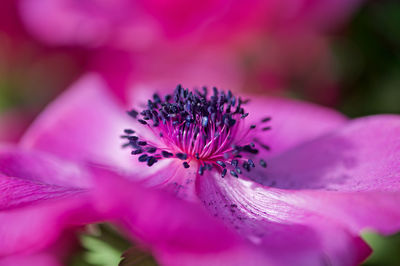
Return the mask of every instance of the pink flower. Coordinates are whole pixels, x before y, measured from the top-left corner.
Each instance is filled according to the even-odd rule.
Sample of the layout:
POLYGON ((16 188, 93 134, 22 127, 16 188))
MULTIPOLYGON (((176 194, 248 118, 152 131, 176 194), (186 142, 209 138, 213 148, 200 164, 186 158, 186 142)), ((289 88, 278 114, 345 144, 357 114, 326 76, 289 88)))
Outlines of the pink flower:
POLYGON ((246 38, 246 35, 257 34, 263 31, 300 24, 317 29, 326 29, 343 22, 354 9, 360 4, 361 0, 346 1, 342 0, 338 1, 328 0, 321 1, 311 0, 295 0, 283 2, 278 0, 262 1, 257 0, 247 1, 234 1, 228 0, 193 2, 188 3, 184 1, 162 1, 158 0, 144 1, 121 0, 115 1, 94 0, 82 2, 67 0, 43 0, 39 2, 30 0, 20 0, 20 7, 21 16, 27 27, 31 32, 47 43, 58 44, 77 44, 91 47, 112 46, 132 50, 146 49, 161 42, 166 42, 183 38, 188 43, 199 42, 224 42, 246 38))
POLYGON ((62 48, 50 47, 39 42, 29 34, 21 21, 18 10, 18 1, 10 0, 5 0, 1 2, 0 19, 0 75, 1 85, 0 96, 2 104, 0 123, 0 139, 5 140, 12 139, 14 142, 18 137, 19 131, 38 113, 49 100, 56 95, 81 74, 87 60, 80 49, 62 48), (8 132, 3 132, 4 124, 2 123, 7 123, 8 132), (18 107, 18 111, 13 109, 18 107), (51 75, 48 74, 51 69, 51 75))
POLYGON ((93 0, 87 1, 57 0, 19 0, 21 18, 28 31, 45 43, 55 45, 71 45, 89 47, 91 51, 119 49, 131 54, 122 56, 124 60, 117 54, 115 58, 108 56, 92 60, 91 65, 95 65, 90 70, 100 70, 108 79, 111 75, 110 87, 125 99, 128 79, 132 79, 135 87, 141 85, 138 80, 149 77, 166 87, 183 79, 196 84, 196 80, 211 81, 220 88, 265 90, 274 95, 282 95, 290 88, 314 101, 331 105, 335 103, 338 96, 338 78, 335 74, 336 63, 332 56, 327 33, 345 23, 363 1, 359 0, 293 0, 289 1, 269 0, 234 1, 224 0, 195 2, 154 0, 146 1, 121 0, 115 1, 93 0), (235 77, 236 83, 228 81, 225 76, 235 77), (298 81, 299 87, 293 87, 293 80, 298 81), (176 73, 180 73, 180 79, 174 79, 176 73), (204 58, 211 57, 208 62, 204 63, 204 58), (208 65, 206 72, 201 66, 208 65))
MULTIPOLYGON (((213 98, 201 96, 203 92, 190 97, 188 91, 179 88, 171 97, 164 98, 166 94, 155 94, 148 102, 144 94, 154 94, 148 91, 137 94, 137 102, 143 102, 129 113, 135 120, 124 114, 124 109, 109 95, 103 82, 97 76, 89 75, 80 81, 45 110, 25 136, 21 144, 24 148, 37 149, 71 160, 94 163, 150 187, 157 188, 201 206, 235 232, 263 250, 275 250, 283 262, 300 246, 314 254, 319 254, 321 260, 336 265, 354 265, 360 263, 370 251, 359 237, 361 230, 372 229, 384 234, 391 234, 400 229, 400 215, 397 203, 399 199, 400 119, 395 115, 371 116, 350 121, 340 114, 326 108, 290 100, 250 97, 250 102, 240 101, 238 97, 216 91, 213 98)), ((135 219, 136 211, 122 212, 130 207, 129 185, 119 185, 105 185, 97 203, 108 196, 103 210, 132 230, 146 220, 135 219)), ((144 231, 141 236, 151 238, 151 234, 144 231)))

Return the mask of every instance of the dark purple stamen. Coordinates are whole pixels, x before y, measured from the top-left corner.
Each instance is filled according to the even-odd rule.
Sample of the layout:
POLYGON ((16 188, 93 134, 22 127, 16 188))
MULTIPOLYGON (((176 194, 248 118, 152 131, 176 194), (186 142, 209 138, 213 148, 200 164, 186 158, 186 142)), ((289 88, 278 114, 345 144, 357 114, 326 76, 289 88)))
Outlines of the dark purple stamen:
POLYGON ((148 153, 155 153, 157 150, 157 148, 153 147, 149 147, 147 150, 148 153))
POLYGON ((270 149, 270 146, 266 145, 259 140, 260 139, 254 138, 254 141, 264 149, 268 151, 270 151, 271 147, 270 149))
POLYGON ((162 156, 166 158, 169 158, 173 156, 173 154, 169 152, 165 151, 162 151, 162 156))
POLYGON ((248 162, 250 166, 254 168, 255 166, 255 165, 252 159, 248 159, 248 162))
POLYGON ((181 153, 176 153, 176 157, 182 160, 186 160, 187 158, 187 154, 181 153))
POLYGON ((233 170, 231 170, 230 173, 231 175, 237 178, 238 178, 238 174, 233 170))
POLYGON ((157 160, 155 157, 151 156, 149 158, 148 156, 147 165, 149 166, 151 166, 158 161, 157 160))
POLYGON ((124 132, 129 135, 132 134, 136 133, 135 132, 134 130, 129 129, 125 129, 124 132))
POLYGON ((141 162, 143 162, 147 161, 148 155, 146 154, 142 154, 144 155, 139 156, 138 160, 141 162))
POLYGON ((217 161, 216 162, 216 163, 224 168, 226 167, 226 164, 223 162, 219 160, 217 161))
POLYGON ((203 175, 204 171, 205 167, 204 169, 204 166, 200 166, 198 172, 199 175, 203 175))
POLYGON ((133 141, 137 141, 138 139, 138 137, 136 136, 128 136, 128 140, 133 141))
POLYGON ((135 150, 130 153, 133 155, 135 155, 143 153, 143 150, 141 149, 137 149, 139 150, 135 150))
POLYGON ((266 117, 261 120, 263 123, 267 122, 271 120, 271 117, 266 117))
POLYGON ((242 172, 240 168, 238 167, 236 167, 235 170, 238 174, 242 174, 242 172))
POLYGON ((247 170, 249 173, 250 169, 250 164, 247 162, 243 162, 243 168, 247 170))
POLYGON ((227 169, 223 169, 222 174, 221 172, 221 176, 223 179, 226 175, 227 171, 227 169))
MULTIPOLYGON (((139 112, 132 110, 127 113, 141 125, 150 129, 156 138, 148 138, 139 134, 140 130, 125 129, 124 134, 121 138, 130 141, 122 146, 133 148, 132 155, 139 155, 138 160, 151 166, 166 158, 177 158, 184 161, 182 164, 184 168, 190 168, 189 163, 195 162, 198 169, 198 174, 203 175, 204 171, 218 171, 224 178, 228 172, 237 179, 244 169, 248 171, 255 167, 253 160, 259 153, 259 147, 269 151, 269 147, 254 138, 254 132, 258 132, 270 130, 270 126, 260 125, 270 121, 271 117, 265 117, 257 124, 242 126, 248 116, 243 107, 248 101, 236 96, 230 91, 226 93, 214 87, 212 95, 208 95, 208 91, 205 86, 199 90, 190 91, 178 85, 173 93, 162 97, 156 93, 143 105, 147 108, 139 112)), ((262 159, 258 159, 260 167, 266 167, 266 162, 262 159)))
POLYGON ((140 114, 138 112, 132 109, 133 110, 131 110, 127 112, 129 116, 130 115, 132 118, 136 119, 138 114, 140 114))

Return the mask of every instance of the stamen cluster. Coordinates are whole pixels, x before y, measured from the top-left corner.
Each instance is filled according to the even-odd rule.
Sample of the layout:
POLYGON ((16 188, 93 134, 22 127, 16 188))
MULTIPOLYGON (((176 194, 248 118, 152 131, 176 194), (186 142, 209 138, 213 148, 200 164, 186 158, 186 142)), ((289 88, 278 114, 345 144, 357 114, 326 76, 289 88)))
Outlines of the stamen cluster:
MULTIPOLYGON (((163 98, 156 94, 147 103, 147 108, 140 112, 131 109, 128 114, 143 126, 148 127, 159 141, 151 141, 147 136, 140 136, 131 129, 126 129, 121 137, 130 141, 123 146, 133 148, 131 155, 137 155, 139 161, 151 166, 165 158, 176 158, 183 161, 183 168, 189 168, 192 161, 198 162, 198 172, 201 176, 205 170, 218 169, 223 177, 227 174, 228 170, 232 176, 237 177, 242 173, 242 169, 249 171, 256 166, 252 158, 260 151, 256 147, 255 142, 265 149, 269 149, 269 147, 252 138, 250 132, 256 129, 256 125, 245 126, 243 121, 249 114, 245 112, 243 106, 248 102, 234 96, 230 90, 226 93, 214 87, 212 96, 208 96, 208 91, 205 86, 202 91, 197 90, 193 92, 178 85, 172 94, 167 94, 163 98)), ((266 162, 262 159, 258 161, 261 167, 266 167, 266 162)), ((271 119, 267 117, 260 122, 266 123, 271 119)), ((271 127, 264 127, 260 129, 266 131, 271 127)))

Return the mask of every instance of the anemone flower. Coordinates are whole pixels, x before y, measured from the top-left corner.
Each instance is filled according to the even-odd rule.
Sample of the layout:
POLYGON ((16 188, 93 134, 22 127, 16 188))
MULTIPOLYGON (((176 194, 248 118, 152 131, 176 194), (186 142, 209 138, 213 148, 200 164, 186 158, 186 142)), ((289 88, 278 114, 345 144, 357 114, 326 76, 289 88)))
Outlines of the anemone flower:
MULTIPOLYGON (((149 90, 137 94, 136 102, 143 102, 128 109, 114 101, 101 79, 94 75, 88 75, 81 80, 51 104, 40 116, 23 138, 21 144, 24 148, 41 150, 67 159, 99 165, 144 185, 168 192, 183 200, 202 206, 233 231, 264 250, 287 251, 281 258, 290 258, 297 246, 304 244, 303 240, 311 240, 310 248, 320 255, 320 263, 329 263, 333 265, 356 265, 368 256, 369 249, 359 236, 362 230, 371 229, 383 234, 392 234, 400 228, 400 213, 397 203, 400 199, 399 189, 400 179, 400 118, 395 115, 379 115, 350 120, 335 111, 314 105, 285 99, 275 99, 245 95, 239 97, 215 88, 210 93, 206 90, 187 90, 180 86, 173 91, 156 93, 149 90), (289 240, 288 234, 298 237, 289 240)), ((123 222, 134 224, 136 220, 122 217, 123 222)), ((111 198, 119 196, 108 193, 111 198)))

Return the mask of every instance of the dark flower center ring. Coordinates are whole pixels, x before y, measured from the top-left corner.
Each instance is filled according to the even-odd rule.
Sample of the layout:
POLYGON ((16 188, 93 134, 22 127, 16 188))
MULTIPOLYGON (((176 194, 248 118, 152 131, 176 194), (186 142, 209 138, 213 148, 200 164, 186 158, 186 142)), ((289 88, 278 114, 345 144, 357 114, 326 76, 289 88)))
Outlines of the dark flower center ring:
MULTIPOLYGON (((181 160, 184 168, 189 168, 192 162, 198 162, 198 174, 202 175, 205 170, 217 169, 223 178, 229 172, 231 176, 238 177, 244 170, 249 171, 257 165, 267 167, 265 160, 257 157, 260 148, 269 150, 268 146, 263 144, 254 137, 253 131, 258 130, 265 131, 270 130, 270 126, 245 125, 245 120, 248 115, 243 107, 248 101, 234 96, 230 90, 226 93, 214 87, 212 96, 208 96, 208 91, 205 86, 202 92, 197 90, 193 92, 178 85, 173 94, 167 94, 163 98, 156 94, 147 103, 147 108, 140 112, 133 110, 127 112, 143 126, 148 127, 154 136, 138 135, 134 129, 125 129, 122 138, 129 140, 123 147, 131 147, 133 155, 138 156, 139 161, 151 166, 166 158, 174 158, 181 160), (153 141, 155 136, 158 141, 153 141)), ((271 117, 264 117, 259 124, 269 122, 271 117)))

